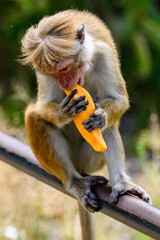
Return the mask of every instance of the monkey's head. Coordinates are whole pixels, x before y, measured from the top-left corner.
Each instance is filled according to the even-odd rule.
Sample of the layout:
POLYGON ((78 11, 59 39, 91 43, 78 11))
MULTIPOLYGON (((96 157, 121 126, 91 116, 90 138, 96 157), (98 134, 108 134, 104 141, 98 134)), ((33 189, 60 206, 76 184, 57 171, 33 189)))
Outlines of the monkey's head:
POLYGON ((79 24, 76 20, 76 10, 74 13, 68 10, 68 11, 61 12, 49 17, 46 17, 41 20, 38 25, 29 28, 22 40, 22 57, 23 55, 22 64, 29 64, 33 66, 35 70, 48 75, 53 75, 57 79, 59 86, 63 89, 72 89, 77 83, 83 86, 84 77, 85 73, 89 70, 89 65, 83 56, 85 37, 85 27, 83 24, 79 24))

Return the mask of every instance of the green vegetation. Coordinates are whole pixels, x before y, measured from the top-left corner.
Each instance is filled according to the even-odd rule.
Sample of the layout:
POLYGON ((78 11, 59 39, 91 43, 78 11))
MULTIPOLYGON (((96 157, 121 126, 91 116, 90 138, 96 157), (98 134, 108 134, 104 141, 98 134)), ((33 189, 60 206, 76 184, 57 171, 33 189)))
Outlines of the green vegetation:
POLYGON ((159 11, 160 5, 158 1, 154 0, 132 0, 97 0, 93 1, 89 0, 81 1, 70 0, 66 1, 62 0, 58 1, 46 0, 1 0, 0 17, 0 44, 1 48, 0 71, 0 103, 5 110, 7 116, 13 124, 21 126, 23 123, 23 115, 25 107, 28 103, 28 99, 33 99, 36 93, 36 83, 33 71, 21 66, 17 60, 20 55, 21 40, 27 28, 36 23, 45 15, 51 15, 58 11, 70 8, 87 9, 99 15, 109 27, 112 33, 118 48, 123 75, 126 81, 131 103, 131 108, 127 115, 134 121, 135 130, 138 131, 143 128, 147 127, 150 114, 153 112, 159 115, 160 111, 160 103, 159 99, 160 85, 160 79, 159 81, 160 71, 159 65, 160 59, 160 16, 159 11), (26 99, 22 98, 18 91, 25 92, 28 96, 26 99), (12 115, 13 109, 16 116, 20 117, 19 121, 12 115), (20 101, 16 108, 16 101, 20 101), (11 113, 7 111, 12 108, 11 113), (15 91, 15 86, 18 86, 15 91))
MULTIPOLYGON (((122 72, 127 84, 127 88, 129 93, 131 106, 130 110, 126 113, 121 122, 121 130, 124 136, 124 140, 129 166, 127 165, 129 169, 136 169, 136 162, 132 160, 134 154, 134 158, 138 163, 138 169, 134 173, 133 178, 151 194, 155 206, 159 206, 160 184, 160 179, 159 175, 160 167, 159 161, 160 157, 160 123, 159 119, 160 111, 160 36, 160 1, 152 0, 69 0, 61 0, 57 1, 49 0, 0 0, 0 54, 1 52, 0 65, 0 130, 19 137, 24 140, 24 112, 27 105, 35 99, 36 95, 36 83, 34 72, 30 69, 21 65, 17 60, 20 56, 21 40, 27 29, 32 25, 37 23, 45 15, 50 15, 65 9, 74 8, 82 10, 86 9, 98 15, 107 24, 113 35, 119 53, 122 72)), ((4 227, 11 225, 18 229, 21 233, 17 239, 34 240, 56 239, 59 240, 66 239, 70 240, 75 239, 80 239, 80 230, 76 223, 78 222, 77 207, 74 200, 69 199, 60 193, 7 166, 2 164, 0 168, 0 184, 1 188, 0 209, 0 239, 4 240, 9 238, 4 237, 4 227), (23 188, 22 182, 26 182, 25 193, 23 188)), ((96 232, 97 239, 117 239, 138 240, 140 239, 149 240, 149 238, 132 230, 125 226, 100 214, 96 214, 96 224, 101 226, 96 232)))
POLYGON ((87 9, 99 15, 104 20, 111 30, 118 47, 124 77, 125 77, 133 106, 134 113, 136 113, 138 119, 141 119, 140 123, 145 126, 147 122, 147 118, 152 110, 160 112, 160 102, 156 97, 160 91, 160 83, 159 79, 160 71, 159 65, 160 57, 160 24, 159 3, 154 0, 133 0, 121 0, 117 1, 111 0, 89 1, 77 1, 71 0, 67 1, 61 0, 55 3, 51 0, 4 0, 6 1, 1 0, 0 19, 1 24, 0 26, 1 36, 0 34, 1 54, 1 74, 1 96, 11 93, 13 89, 9 89, 9 84, 13 81, 19 84, 23 84, 26 79, 29 91, 35 91, 35 85, 33 85, 33 74, 30 73, 16 61, 20 54, 20 41, 27 28, 36 23, 45 15, 49 15, 61 10, 70 8, 87 9))

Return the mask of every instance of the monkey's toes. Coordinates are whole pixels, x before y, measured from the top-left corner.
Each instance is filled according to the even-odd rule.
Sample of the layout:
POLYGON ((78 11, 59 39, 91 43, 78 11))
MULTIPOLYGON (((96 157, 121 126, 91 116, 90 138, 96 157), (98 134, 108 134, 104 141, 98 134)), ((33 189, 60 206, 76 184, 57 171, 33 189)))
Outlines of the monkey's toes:
MULTIPOLYGON (((152 205, 152 201, 150 197, 144 190, 140 188, 140 194, 139 198, 140 198, 144 201, 152 205)), ((137 195, 135 194, 131 192, 132 194, 137 195)))
POLYGON ((84 186, 82 187, 81 192, 81 201, 83 205, 87 208, 87 210, 93 213, 96 212, 98 212, 100 209, 99 201, 96 195, 92 191, 92 187, 97 184, 107 184, 108 182, 109 181, 102 176, 87 176, 82 178, 84 179, 80 180, 82 181, 84 186))
POLYGON ((134 195, 138 197, 144 201, 150 204, 152 204, 151 198, 150 197, 142 188, 135 184, 131 182, 123 181, 117 183, 113 186, 112 191, 110 195, 110 199, 111 203, 115 204, 117 202, 118 196, 124 195, 128 193, 134 195))
POLYGON ((72 183, 71 189, 70 189, 72 193, 74 193, 75 196, 87 210, 93 213, 99 211, 101 208, 99 204, 99 201, 96 195, 92 192, 92 188, 93 186, 93 190, 96 184, 107 184, 108 182, 108 180, 102 176, 85 176, 81 178, 74 178, 73 182, 72 183))
POLYGON ((87 209, 88 211, 93 212, 91 213, 98 212, 100 210, 99 201, 98 203, 98 199, 90 190, 87 195, 85 194, 83 198, 82 203, 87 209))
POLYGON ((84 194, 82 202, 83 204, 88 210, 89 211, 95 213, 93 212, 98 212, 101 208, 99 204, 99 201, 97 197, 92 191, 92 187, 97 184, 107 184, 108 182, 108 180, 102 176, 87 176, 86 178, 85 176, 85 181, 87 181, 87 185, 89 185, 83 190, 83 194, 84 194))
POLYGON ((120 195, 118 191, 114 190, 114 192, 112 189, 112 193, 110 195, 110 202, 113 204, 115 204, 117 201, 118 196, 120 195))

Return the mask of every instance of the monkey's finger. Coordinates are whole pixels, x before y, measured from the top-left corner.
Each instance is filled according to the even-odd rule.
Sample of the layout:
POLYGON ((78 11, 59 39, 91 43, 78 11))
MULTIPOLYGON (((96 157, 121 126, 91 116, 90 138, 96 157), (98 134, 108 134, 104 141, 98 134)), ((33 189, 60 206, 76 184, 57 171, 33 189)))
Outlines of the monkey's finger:
POLYGON ((88 99, 87 101, 83 101, 76 104, 76 108, 80 108, 84 106, 87 106, 89 103, 88 99))
MULTIPOLYGON (((85 96, 84 95, 79 97, 78 98, 73 100, 66 105, 65 108, 68 109, 69 109, 75 106, 80 102, 85 100, 85 96)), ((88 102, 87 100, 86 102, 88 102)))
POLYGON ((94 122, 89 123, 88 125, 84 125, 84 128, 89 132, 90 132, 95 129, 97 128, 101 128, 105 125, 105 121, 106 120, 102 119, 94 122))
POLYGON ((86 120, 85 119, 82 123, 83 125, 87 125, 97 121, 101 121, 101 120, 105 121, 105 115, 97 115, 90 117, 90 119, 86 120))
POLYGON ((73 107, 68 110, 69 113, 74 116, 74 115, 86 110, 87 107, 85 106, 89 104, 88 103, 87 101, 85 102, 80 103, 73 107))
POLYGON ((77 89, 74 89, 69 95, 65 97, 65 98, 62 102, 62 106, 66 106, 71 100, 76 93, 77 93, 77 89))
POLYGON ((106 118, 104 114, 99 114, 101 115, 95 115, 90 117, 90 120, 93 121, 97 121, 101 120, 106 121, 106 118))
POLYGON ((90 124, 92 120, 90 119, 86 120, 85 120, 81 123, 84 125, 90 124))
POLYGON ((63 110, 64 112, 69 114, 69 116, 73 116, 72 117, 81 112, 86 110, 87 107, 86 106, 90 103, 87 101, 79 102, 76 104, 74 103, 72 104, 73 101, 69 103, 63 110))
MULTIPOLYGON (((73 100, 68 104, 71 106, 73 106, 77 104, 82 101, 84 101, 86 97, 84 96, 86 95, 83 95, 73 100)), ((88 101, 88 100, 86 102, 90 103, 88 101)))
POLYGON ((81 123, 87 127, 88 126, 89 128, 90 124, 92 124, 94 120, 93 116, 92 118, 88 119, 89 120, 85 120, 81 123))
POLYGON ((86 194, 84 198, 87 202, 88 203, 93 207, 96 208, 100 207, 99 206, 99 205, 98 201, 96 201, 90 198, 89 198, 86 194))
POLYGON ((76 112, 76 109, 79 108, 83 107, 84 106, 88 105, 89 102, 87 101, 80 102, 85 99, 85 96, 80 96, 80 97, 70 102, 65 106, 64 105, 63 112, 65 113, 69 113, 69 115, 74 116, 76 112))
POLYGON ((103 119, 105 120, 106 118, 105 119, 105 114, 100 114, 98 115, 91 115, 90 118, 91 119, 94 121, 100 120, 103 119))
POLYGON ((96 127, 93 127, 93 125, 88 127, 86 126, 83 127, 89 132, 93 131, 96 127))
POLYGON ((105 126, 105 119, 101 119, 99 120, 98 120, 92 123, 94 124, 91 124, 91 128, 93 129, 98 128, 103 128, 101 127, 105 126))
POLYGON ((88 101, 85 101, 81 102, 75 106, 76 110, 75 108, 75 113, 77 114, 81 112, 86 110, 87 106, 89 103, 88 101))
POLYGON ((88 108, 85 106, 83 107, 82 107, 76 110, 75 113, 77 114, 81 112, 86 110, 88 108))

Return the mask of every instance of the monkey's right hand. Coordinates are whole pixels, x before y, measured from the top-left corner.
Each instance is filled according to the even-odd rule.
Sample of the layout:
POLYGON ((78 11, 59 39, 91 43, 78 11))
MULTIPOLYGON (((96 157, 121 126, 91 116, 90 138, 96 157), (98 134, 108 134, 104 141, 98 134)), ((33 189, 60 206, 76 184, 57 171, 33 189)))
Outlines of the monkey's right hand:
POLYGON ((71 118, 72 118, 77 114, 85 110, 86 110, 87 107, 86 106, 90 103, 87 101, 83 101, 85 100, 85 96, 84 95, 79 97, 74 100, 71 100, 76 93, 77 93, 77 89, 74 90, 67 96, 65 98, 60 104, 59 107, 59 111, 62 113, 60 114, 66 117, 71 118))
POLYGON ((86 207, 88 211, 93 212, 91 213, 98 212, 100 209, 98 199, 95 194, 91 191, 92 186, 96 185, 97 184, 107 184, 108 182, 109 181, 105 178, 101 176, 85 176, 87 177, 78 178, 74 178, 72 182, 71 186, 69 190, 79 201, 82 205, 86 207))

